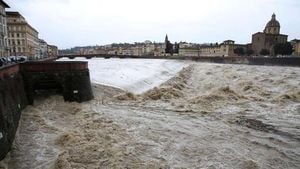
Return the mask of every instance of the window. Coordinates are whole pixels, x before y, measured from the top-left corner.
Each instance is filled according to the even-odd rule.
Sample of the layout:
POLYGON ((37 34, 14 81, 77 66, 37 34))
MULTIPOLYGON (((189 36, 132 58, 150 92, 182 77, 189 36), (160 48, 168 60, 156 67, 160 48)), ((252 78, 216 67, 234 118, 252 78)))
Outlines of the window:
POLYGON ((17 37, 20 37, 19 33, 17 33, 17 37))

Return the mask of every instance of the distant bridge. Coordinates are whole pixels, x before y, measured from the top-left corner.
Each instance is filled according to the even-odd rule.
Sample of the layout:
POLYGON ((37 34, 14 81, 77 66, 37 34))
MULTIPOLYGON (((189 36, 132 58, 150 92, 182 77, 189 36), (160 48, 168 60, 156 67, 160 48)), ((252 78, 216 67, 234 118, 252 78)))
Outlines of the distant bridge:
POLYGON ((153 59, 155 58, 160 59, 164 59, 172 57, 170 56, 161 56, 145 55, 125 55, 109 54, 69 54, 65 55, 58 55, 57 58, 61 58, 66 57, 72 59, 76 58, 77 57, 84 57, 88 59, 95 58, 95 57, 98 58, 138 58, 153 59))

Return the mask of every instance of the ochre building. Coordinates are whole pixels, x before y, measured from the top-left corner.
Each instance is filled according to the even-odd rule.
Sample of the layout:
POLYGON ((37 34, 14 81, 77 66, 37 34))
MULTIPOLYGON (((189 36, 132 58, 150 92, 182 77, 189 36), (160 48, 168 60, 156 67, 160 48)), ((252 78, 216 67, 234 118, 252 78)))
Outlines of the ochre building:
POLYGON ((7 24, 5 8, 9 8, 9 7, 4 1, 0 0, 0 58, 3 57, 7 57, 8 55, 8 45, 7 24))
POLYGON ((7 17, 8 35, 8 40, 10 48, 10 55, 19 56, 27 56, 29 60, 33 60, 38 58, 39 56, 39 46, 38 31, 31 26, 19 12, 6 12, 7 17))
POLYGON ((238 56, 234 53, 234 49, 240 47, 244 49, 245 51, 247 50, 247 46, 246 45, 236 44, 235 43, 233 40, 227 40, 220 44, 208 44, 197 46, 193 46, 181 45, 180 43, 179 54, 181 56, 190 56, 195 57, 199 56, 204 57, 229 57, 238 56))

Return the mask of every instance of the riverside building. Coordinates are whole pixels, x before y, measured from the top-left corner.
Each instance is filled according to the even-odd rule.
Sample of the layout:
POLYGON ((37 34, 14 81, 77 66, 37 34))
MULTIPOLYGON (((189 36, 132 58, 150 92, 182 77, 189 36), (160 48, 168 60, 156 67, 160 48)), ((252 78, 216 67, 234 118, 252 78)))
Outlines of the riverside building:
POLYGON ((9 8, 9 7, 4 1, 0 0, 0 58, 9 56, 8 55, 8 41, 7 26, 7 22, 5 8, 9 8))
POLYGON ((7 17, 8 35, 8 40, 10 48, 10 55, 19 56, 27 56, 29 60, 34 60, 39 58, 39 46, 38 31, 31 26, 19 12, 6 12, 7 17))

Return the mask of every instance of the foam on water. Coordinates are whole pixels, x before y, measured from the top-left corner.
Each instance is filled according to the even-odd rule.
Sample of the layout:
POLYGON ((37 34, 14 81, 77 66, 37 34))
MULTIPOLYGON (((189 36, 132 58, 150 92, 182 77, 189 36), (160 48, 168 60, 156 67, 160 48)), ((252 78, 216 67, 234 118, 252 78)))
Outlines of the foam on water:
POLYGON ((75 103, 64 103, 61 96, 53 96, 49 98, 39 99, 34 107, 29 107, 23 112, 21 123, 14 147, 10 155, 6 160, 9 168, 98 168, 232 168, 250 169, 263 168, 300 168, 300 105, 299 100, 300 78, 300 69, 289 67, 275 67, 236 65, 229 65, 202 63, 194 63, 180 72, 174 77, 156 88, 140 94, 134 94, 106 86, 94 85, 95 100, 81 104, 75 103))

